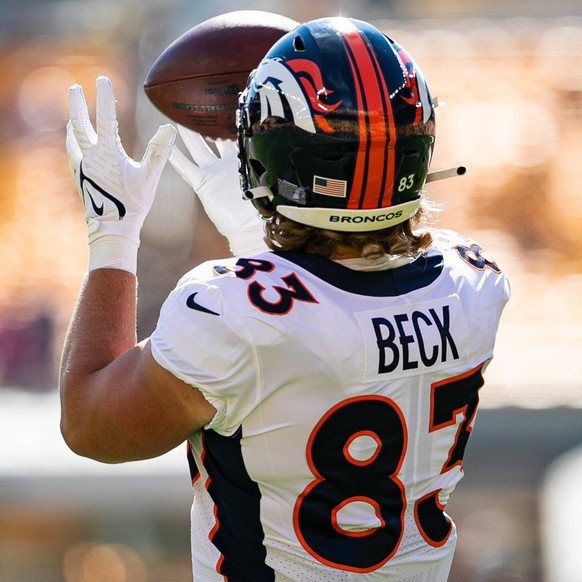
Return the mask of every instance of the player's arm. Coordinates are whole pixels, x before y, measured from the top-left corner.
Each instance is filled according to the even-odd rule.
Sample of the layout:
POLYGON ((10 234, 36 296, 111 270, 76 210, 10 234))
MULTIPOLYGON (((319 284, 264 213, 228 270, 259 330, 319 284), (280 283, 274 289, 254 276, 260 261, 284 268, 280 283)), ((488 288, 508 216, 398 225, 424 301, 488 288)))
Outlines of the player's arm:
POLYGON ((61 430, 68 445, 78 454, 106 462, 119 462, 148 458, 167 452, 212 418, 215 410, 196 389, 182 382, 158 365, 151 355, 148 342, 136 345, 136 268, 140 229, 152 203, 162 170, 168 158, 175 134, 170 126, 161 127, 149 143, 142 161, 137 163, 125 154, 118 137, 114 96, 108 79, 100 77, 97 82, 97 128, 92 128, 81 88, 75 85, 70 92, 71 118, 67 130, 67 149, 70 165, 84 206, 89 233, 89 269, 67 335, 63 351, 60 382, 61 408, 61 430))
POLYGON ((67 444, 78 454, 106 462, 120 462, 147 458, 163 454, 183 442, 191 433, 211 420, 215 411, 198 390, 186 384, 164 369, 153 359, 148 341, 135 345, 136 279, 130 272, 114 269, 99 269, 90 272, 85 280, 65 342, 62 361, 61 386, 62 413, 61 428, 67 444))

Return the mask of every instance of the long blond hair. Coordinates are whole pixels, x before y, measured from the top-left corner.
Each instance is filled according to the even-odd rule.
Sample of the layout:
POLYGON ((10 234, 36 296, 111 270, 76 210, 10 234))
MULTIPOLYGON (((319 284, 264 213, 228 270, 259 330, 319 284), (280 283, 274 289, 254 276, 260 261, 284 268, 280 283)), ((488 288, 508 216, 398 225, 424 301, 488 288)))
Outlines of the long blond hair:
POLYGON ((432 245, 432 236, 428 230, 416 230, 429 212, 436 209, 425 199, 414 216, 402 223, 382 230, 366 232, 341 232, 317 228, 301 224, 283 216, 275 210, 260 208, 259 211, 265 221, 266 243, 272 250, 279 251, 304 252, 331 258, 340 248, 352 250, 359 256, 369 259, 374 259, 386 255, 413 256, 432 245))

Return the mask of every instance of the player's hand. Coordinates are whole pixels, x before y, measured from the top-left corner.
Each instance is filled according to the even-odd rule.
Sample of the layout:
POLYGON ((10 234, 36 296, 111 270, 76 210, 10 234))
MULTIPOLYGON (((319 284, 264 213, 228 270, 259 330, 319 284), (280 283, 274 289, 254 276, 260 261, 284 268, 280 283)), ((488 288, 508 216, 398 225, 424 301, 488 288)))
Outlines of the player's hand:
POLYGON ((70 119, 67 125, 66 146, 70 168, 85 210, 90 250, 90 269, 102 267, 120 268, 135 272, 140 231, 153 202, 162 171, 167 161, 176 136, 175 129, 170 125, 161 126, 148 144, 142 160, 138 163, 126 154, 119 137, 116 104, 111 84, 107 77, 99 76, 96 82, 97 93, 96 108, 96 129, 91 123, 82 87, 74 84, 69 91, 70 119))
POLYGON ((253 205, 243 199, 238 172, 238 147, 233 140, 217 140, 216 145, 218 156, 201 135, 178 124, 178 130, 192 159, 188 159, 175 145, 172 149, 169 161, 186 183, 190 185, 198 196, 208 216, 220 233, 228 239, 231 251, 235 255, 251 254, 267 250, 267 246, 263 239, 264 235, 263 223, 253 205))

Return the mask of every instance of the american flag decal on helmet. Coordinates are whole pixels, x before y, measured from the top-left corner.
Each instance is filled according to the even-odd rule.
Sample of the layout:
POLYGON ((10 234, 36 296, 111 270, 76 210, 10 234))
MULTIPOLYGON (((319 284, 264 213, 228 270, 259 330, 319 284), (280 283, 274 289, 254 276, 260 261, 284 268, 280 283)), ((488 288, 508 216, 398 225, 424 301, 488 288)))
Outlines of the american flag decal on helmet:
POLYGON ((330 196, 341 197, 346 197, 347 189, 347 182, 343 180, 327 178, 315 175, 313 181, 313 187, 312 189, 314 193, 330 196))

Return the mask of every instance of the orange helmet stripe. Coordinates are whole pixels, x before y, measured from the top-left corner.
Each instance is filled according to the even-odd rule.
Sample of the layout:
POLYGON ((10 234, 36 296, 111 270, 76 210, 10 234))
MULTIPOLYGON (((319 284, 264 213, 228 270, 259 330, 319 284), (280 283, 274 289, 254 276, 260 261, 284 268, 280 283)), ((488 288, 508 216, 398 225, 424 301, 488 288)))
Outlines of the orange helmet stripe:
POLYGON ((391 109, 389 93, 377 59, 373 51, 355 28, 351 31, 344 32, 342 37, 353 76, 356 99, 360 140, 353 178, 348 198, 347 209, 369 209, 389 206, 391 202, 394 173, 394 149, 388 147, 395 138, 395 127, 391 109))

